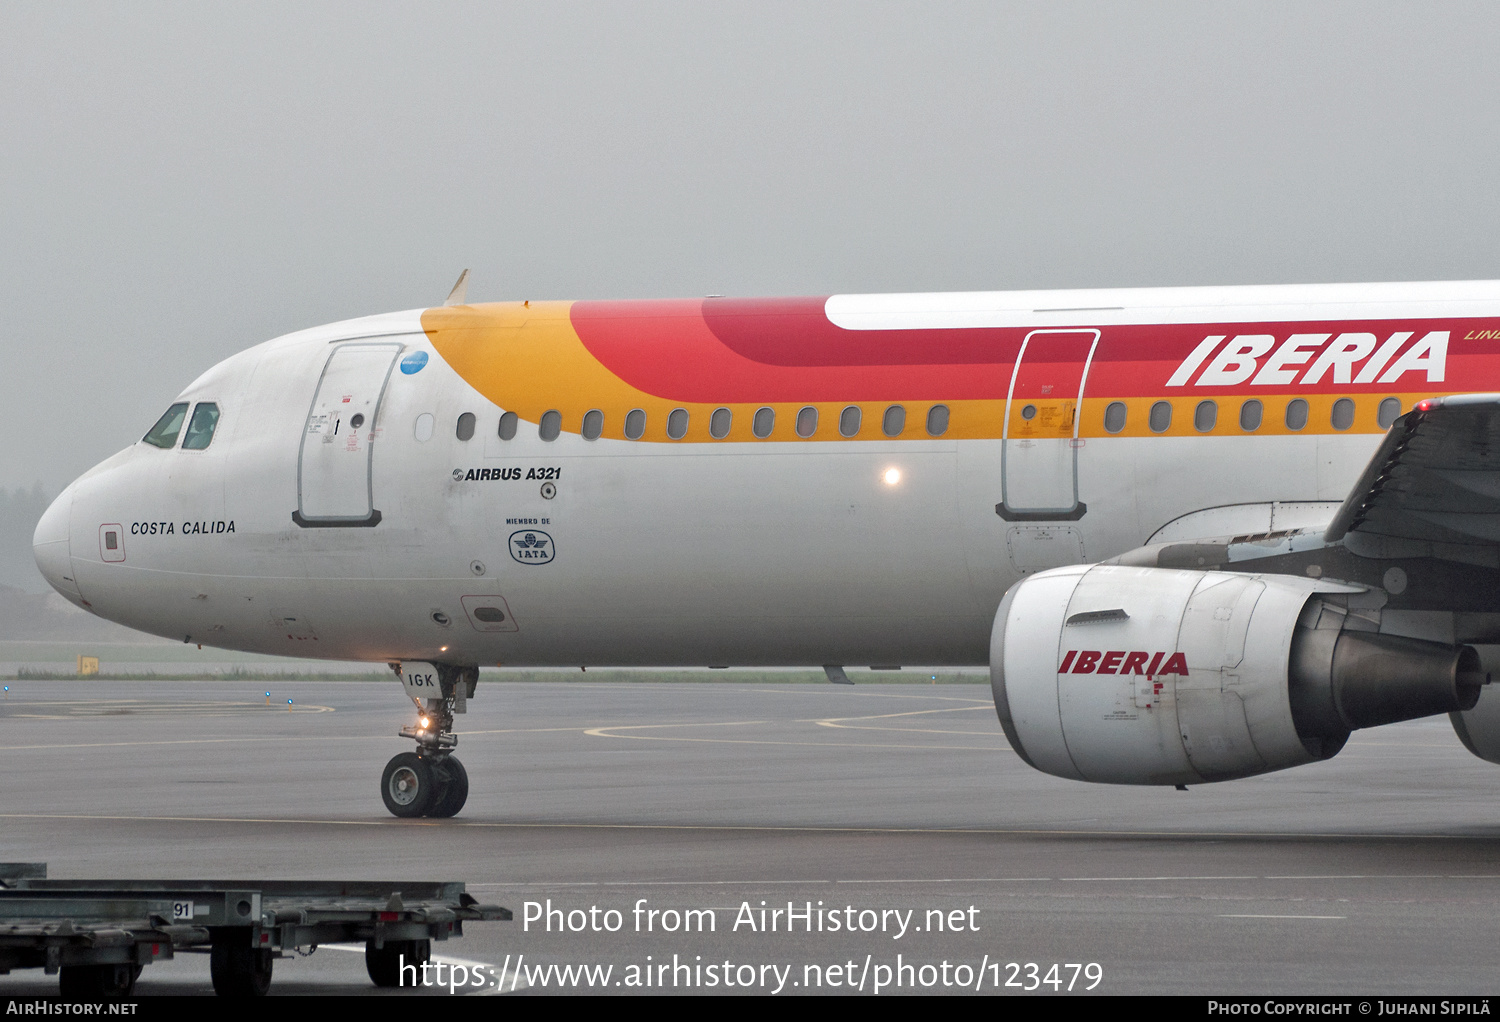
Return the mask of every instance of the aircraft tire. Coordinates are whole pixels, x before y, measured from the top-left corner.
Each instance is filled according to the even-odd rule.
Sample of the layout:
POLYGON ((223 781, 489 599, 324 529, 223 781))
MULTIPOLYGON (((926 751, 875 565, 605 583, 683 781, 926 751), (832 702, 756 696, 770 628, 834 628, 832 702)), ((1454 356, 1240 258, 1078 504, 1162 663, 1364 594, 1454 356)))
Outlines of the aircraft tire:
POLYGON ((386 941, 382 947, 377 949, 372 941, 367 941, 365 952, 367 972, 373 983, 379 987, 391 988, 403 986, 416 986, 422 983, 422 964, 430 960, 431 950, 430 939, 386 941), (403 983, 402 968, 409 970, 404 978, 411 979, 411 983, 403 983))
POLYGON ((383 772, 381 782, 381 795, 387 809, 395 816, 407 818, 426 816, 438 795, 438 786, 430 763, 416 753, 407 752, 396 755, 388 762, 383 772))
POLYGON ((273 959, 270 950, 251 947, 247 942, 223 940, 212 944, 210 959, 210 970, 213 987, 217 996, 240 998, 266 996, 272 979, 273 959))
POLYGON ((459 813, 465 804, 469 791, 469 778, 463 764, 454 756, 449 755, 439 767, 435 768, 434 773, 446 772, 447 778, 441 783, 437 796, 428 812, 431 817, 444 818, 453 817, 459 813))

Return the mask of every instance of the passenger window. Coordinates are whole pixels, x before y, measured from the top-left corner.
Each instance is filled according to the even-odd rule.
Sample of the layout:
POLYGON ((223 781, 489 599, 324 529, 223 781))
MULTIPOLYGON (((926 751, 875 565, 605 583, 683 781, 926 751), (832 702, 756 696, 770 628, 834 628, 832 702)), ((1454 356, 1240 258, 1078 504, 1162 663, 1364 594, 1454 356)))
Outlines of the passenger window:
POLYGON ((895 437, 900 435, 904 430, 906 415, 904 407, 899 405, 892 405, 886 409, 882 422, 882 432, 889 437, 895 437))
POLYGON ((844 438, 852 438, 856 436, 860 429, 862 414, 860 408, 856 406, 848 406, 841 412, 839 425, 840 433, 844 438))
POLYGON ((730 409, 721 407, 713 412, 710 419, 710 435, 715 439, 724 439, 728 434, 732 424, 732 413, 730 409))
POLYGON ((598 439, 602 434, 604 422, 604 415, 601 410, 595 409, 587 412, 583 419, 581 432, 584 439, 591 441, 598 439))
POLYGON ((414 438, 419 442, 426 442, 430 440, 433 434, 435 422, 434 414, 424 412, 417 417, 414 423, 414 438))
POLYGON ((948 429, 950 416, 948 407, 944 405, 935 405, 929 411, 926 422, 926 430, 929 435, 936 437, 944 435, 948 429))
POLYGON ((561 431, 561 413, 556 410, 549 410, 542 415, 539 425, 539 436, 542 441, 551 442, 557 439, 561 431))
POLYGON ((475 414, 466 412, 459 416, 456 427, 456 438, 460 441, 469 441, 474 435, 476 423, 475 414))
POLYGON ((1336 430, 1347 430, 1353 425, 1355 414, 1355 403, 1351 399, 1341 398, 1334 403, 1331 415, 1331 423, 1336 430))
POLYGON ((689 425, 689 414, 687 410, 682 408, 672 409, 668 416, 667 433, 669 439, 678 440, 685 436, 689 425))
POLYGON ((202 402, 196 405, 183 440, 183 449, 202 450, 208 447, 213 437, 219 415, 219 409, 215 403, 202 402))
POLYGON ((1401 403, 1399 399, 1394 397, 1389 397, 1382 400, 1378 408, 1378 423, 1381 428, 1389 428, 1392 424, 1401 414, 1401 403))
POLYGON ((1104 426, 1107 432, 1114 434, 1121 432, 1125 427, 1127 418, 1127 406, 1122 402, 1116 401, 1110 403, 1106 408, 1104 418, 1104 426))
POLYGON ((500 418, 498 428, 498 435, 499 439, 507 441, 514 439, 518 428, 518 416, 515 412, 507 411, 500 418))
POLYGON ((1216 425, 1217 413, 1217 407, 1216 402, 1209 400, 1199 402, 1195 409, 1194 416, 1194 426, 1197 431, 1206 433, 1212 431, 1216 425))
POLYGON ((1148 418, 1148 425, 1153 432, 1162 433, 1170 427, 1172 415, 1172 406, 1170 402, 1158 401, 1151 407, 1148 418))
POLYGON ((644 434, 646 426, 646 413, 641 409, 633 409, 626 416, 624 433, 627 439, 634 440, 640 440, 644 434))
POLYGON ((774 410, 768 407, 762 407, 755 412, 752 423, 752 431, 757 438, 763 439, 769 436, 773 430, 775 418, 774 410))
POLYGON ((1241 407, 1240 414, 1240 427, 1243 431, 1250 432, 1256 431, 1261 424, 1263 415, 1263 406, 1261 401, 1253 399, 1244 402, 1241 407))
POLYGON ((1287 404, 1285 416, 1285 425, 1290 430, 1299 431, 1306 426, 1308 419, 1308 402, 1303 399, 1294 399, 1287 404))
POLYGON ((188 407, 188 403, 176 403, 171 406, 143 438, 145 442, 164 449, 170 449, 175 445, 188 407))
POLYGON ((799 410, 796 420, 796 432, 800 437, 809 438, 817 431, 818 415, 817 409, 811 406, 807 406, 799 410))

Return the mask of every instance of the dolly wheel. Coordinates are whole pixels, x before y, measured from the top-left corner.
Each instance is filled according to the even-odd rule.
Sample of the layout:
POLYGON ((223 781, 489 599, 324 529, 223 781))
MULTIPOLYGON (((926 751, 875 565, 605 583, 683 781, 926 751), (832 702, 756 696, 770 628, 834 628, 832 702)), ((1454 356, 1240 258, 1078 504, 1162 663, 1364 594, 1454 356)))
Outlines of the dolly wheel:
POLYGON ((430 939, 415 940, 385 941, 383 947, 377 949, 373 941, 367 941, 365 952, 367 971, 374 985, 381 987, 421 987, 423 980, 422 965, 430 960, 431 950, 430 939))
POLYGON ((273 965, 272 952, 267 949, 258 949, 237 941, 220 941, 213 944, 210 957, 211 977, 216 995, 223 997, 258 997, 267 994, 271 982, 273 965))
POLYGON ((109 1000, 130 997, 142 967, 130 963, 69 966, 62 966, 59 971, 59 994, 61 999, 71 1001, 109 1000))

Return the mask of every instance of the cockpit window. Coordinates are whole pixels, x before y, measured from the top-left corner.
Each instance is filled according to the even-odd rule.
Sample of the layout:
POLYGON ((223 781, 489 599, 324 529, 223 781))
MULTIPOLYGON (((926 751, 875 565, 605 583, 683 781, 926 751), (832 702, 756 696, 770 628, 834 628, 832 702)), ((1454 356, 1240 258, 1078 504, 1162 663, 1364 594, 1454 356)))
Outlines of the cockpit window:
POLYGON ((204 402, 198 404, 195 408, 182 444, 184 449, 199 450, 207 448, 212 440, 219 415, 217 404, 204 402))
POLYGON ((188 406, 188 403, 176 403, 171 406, 143 438, 144 442, 168 450, 174 446, 181 430, 188 406))

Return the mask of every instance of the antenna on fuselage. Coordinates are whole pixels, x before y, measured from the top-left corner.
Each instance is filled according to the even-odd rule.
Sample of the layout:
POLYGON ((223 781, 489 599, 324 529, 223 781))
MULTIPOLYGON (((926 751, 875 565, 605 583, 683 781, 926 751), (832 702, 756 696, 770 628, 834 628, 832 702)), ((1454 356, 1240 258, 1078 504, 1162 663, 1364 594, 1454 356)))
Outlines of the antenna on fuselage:
POLYGON ((447 306, 456 306, 466 304, 467 278, 469 271, 466 267, 461 273, 443 304, 447 306))

